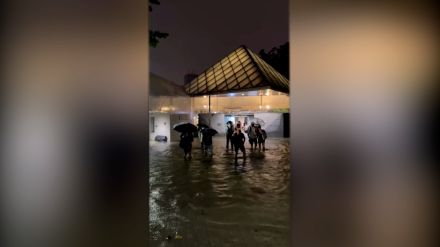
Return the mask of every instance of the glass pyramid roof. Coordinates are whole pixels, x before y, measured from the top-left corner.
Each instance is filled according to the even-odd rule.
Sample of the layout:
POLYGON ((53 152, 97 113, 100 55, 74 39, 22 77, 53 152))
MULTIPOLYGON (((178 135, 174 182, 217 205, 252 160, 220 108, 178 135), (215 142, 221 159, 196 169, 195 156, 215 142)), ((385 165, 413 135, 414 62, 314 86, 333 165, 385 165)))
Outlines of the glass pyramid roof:
POLYGON ((217 63, 203 72, 189 83, 185 87, 185 92, 192 96, 212 94, 218 94, 230 92, 241 91, 270 88, 270 89, 286 93, 289 93, 289 83, 287 79, 253 52, 245 46, 241 46, 217 63))

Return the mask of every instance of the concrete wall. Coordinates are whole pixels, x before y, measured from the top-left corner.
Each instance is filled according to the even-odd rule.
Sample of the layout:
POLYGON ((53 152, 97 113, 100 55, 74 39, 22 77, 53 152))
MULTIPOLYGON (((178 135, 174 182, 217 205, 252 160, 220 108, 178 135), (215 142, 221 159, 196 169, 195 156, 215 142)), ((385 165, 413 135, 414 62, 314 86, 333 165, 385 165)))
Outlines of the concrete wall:
POLYGON ((191 99, 188 95, 188 97, 182 96, 150 96, 149 99, 149 110, 153 112, 161 112, 174 113, 191 112, 191 99))
POLYGON ((268 138, 273 137, 283 137, 283 114, 281 113, 274 113, 268 112, 266 113, 254 113, 254 118, 258 118, 263 120, 265 124, 262 127, 266 132, 268 134, 268 138))
POLYGON ((150 125, 150 140, 154 140, 155 136, 160 135, 167 136, 168 140, 170 140, 170 114, 166 113, 150 113, 150 117, 149 121, 150 125), (152 122, 152 118, 154 118, 154 123, 152 122), (154 133, 153 130, 153 123, 154 125, 154 133))
POLYGON ((226 130, 225 115, 220 113, 217 113, 217 114, 199 114, 199 123, 209 124, 209 119, 210 115, 211 115, 211 120, 210 118, 211 123, 211 127, 219 132, 219 134, 225 134, 226 130))
POLYGON ((190 114, 171 114, 170 117, 170 138, 169 140, 173 142, 175 141, 179 141, 180 139, 180 133, 174 130, 173 131, 173 126, 178 123, 183 122, 192 122, 190 118, 190 114))

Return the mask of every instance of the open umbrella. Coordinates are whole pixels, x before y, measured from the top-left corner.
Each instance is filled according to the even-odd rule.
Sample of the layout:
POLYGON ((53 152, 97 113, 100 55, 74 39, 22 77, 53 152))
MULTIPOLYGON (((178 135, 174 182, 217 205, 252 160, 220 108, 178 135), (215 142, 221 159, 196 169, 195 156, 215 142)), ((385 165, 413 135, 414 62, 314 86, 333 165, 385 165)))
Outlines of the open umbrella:
POLYGON ((200 128, 209 128, 209 126, 208 125, 203 123, 200 123, 196 125, 200 128))
POLYGON ((184 122, 182 123, 174 124, 173 129, 179 132, 195 132, 197 131, 197 127, 194 125, 188 122, 184 122))
POLYGON ((258 118, 254 118, 253 121, 253 123, 254 121, 256 125, 257 124, 261 126, 264 126, 265 124, 265 123, 262 119, 258 118))
POLYGON ((204 132, 205 133, 212 136, 216 135, 216 134, 219 132, 214 129, 210 128, 207 129, 205 129, 204 132))

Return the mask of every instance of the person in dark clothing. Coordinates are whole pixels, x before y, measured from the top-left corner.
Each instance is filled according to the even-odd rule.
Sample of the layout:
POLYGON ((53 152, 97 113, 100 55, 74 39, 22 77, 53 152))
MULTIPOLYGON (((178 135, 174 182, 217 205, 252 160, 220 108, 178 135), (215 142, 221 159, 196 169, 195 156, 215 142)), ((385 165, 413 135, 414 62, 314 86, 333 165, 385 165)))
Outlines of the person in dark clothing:
POLYGON ((230 149, 229 148, 229 143, 231 147, 231 150, 234 150, 234 145, 232 141, 232 136, 234 132, 234 128, 232 123, 230 120, 227 124, 226 139, 226 150, 230 149))
POLYGON ((241 122, 239 121, 237 121, 235 129, 241 129, 242 125, 241 127, 241 122))
POLYGON ((202 138, 204 146, 204 148, 203 150, 205 155, 210 155, 212 157, 213 153, 212 155, 212 135, 208 133, 207 129, 204 129, 203 133, 202 131, 202 138))
POLYGON ((243 158, 246 159, 246 151, 244 145, 245 141, 245 137, 243 133, 242 134, 241 129, 236 129, 232 137, 232 142, 234 143, 235 153, 235 162, 237 162, 237 161, 238 152, 240 149, 243 154, 243 158))
POLYGON ((203 141, 203 132, 205 128, 203 127, 199 127, 198 132, 198 137, 201 145, 201 149, 204 150, 205 150, 204 144, 203 141))
POLYGON ((247 135, 248 133, 249 142, 251 146, 251 150, 256 149, 257 147, 257 140, 256 127, 254 122, 252 122, 248 129, 246 131, 247 135))
POLYGON ((263 147, 263 151, 265 151, 265 140, 267 139, 267 135, 265 130, 262 129, 260 125, 258 125, 256 129, 257 140, 258 142, 259 150, 261 150, 261 146, 263 147))
POLYGON ((180 144, 179 142, 180 147, 184 150, 184 159, 187 160, 187 159, 191 160, 192 156, 191 154, 193 138, 193 134, 190 132, 182 132, 180 138, 180 144), (187 157, 188 155, 188 159, 187 157))

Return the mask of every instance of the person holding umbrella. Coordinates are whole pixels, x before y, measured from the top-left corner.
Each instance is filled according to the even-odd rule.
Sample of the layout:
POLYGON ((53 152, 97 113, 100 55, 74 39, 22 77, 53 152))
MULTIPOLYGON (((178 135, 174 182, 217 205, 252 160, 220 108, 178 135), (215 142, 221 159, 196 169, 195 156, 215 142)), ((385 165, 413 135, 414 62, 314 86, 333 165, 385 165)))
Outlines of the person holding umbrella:
POLYGON ((211 158, 213 154, 212 150, 213 148, 212 141, 212 136, 213 136, 218 133, 215 129, 209 128, 205 129, 203 129, 202 135, 204 146, 204 154, 210 156, 211 158))
POLYGON ((209 128, 209 126, 205 124, 201 123, 199 123, 198 126, 198 135, 201 146, 201 148, 204 152, 205 149, 203 139, 203 133, 205 129, 209 128))
POLYGON ((174 126, 174 130, 181 132, 179 145, 184 151, 184 160, 191 160, 192 156, 191 154, 192 148, 193 136, 193 132, 197 131, 197 127, 194 125, 190 123, 179 123, 174 126))

